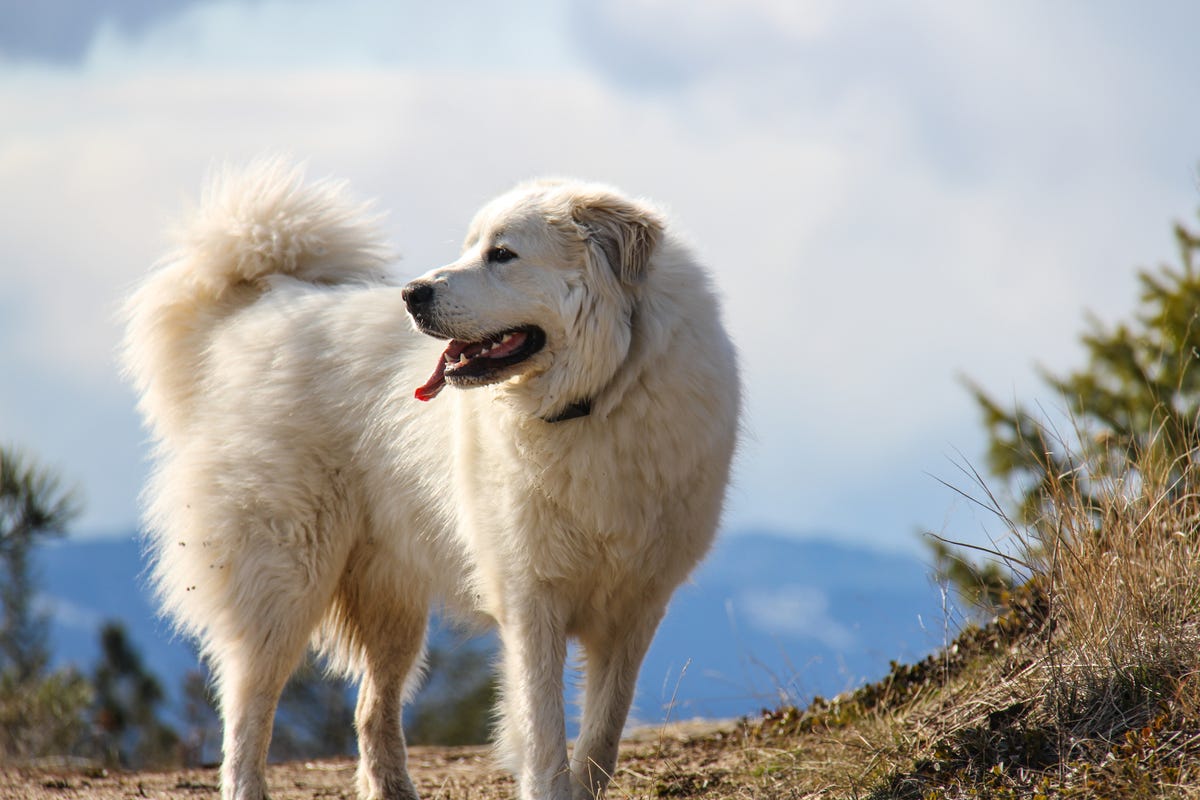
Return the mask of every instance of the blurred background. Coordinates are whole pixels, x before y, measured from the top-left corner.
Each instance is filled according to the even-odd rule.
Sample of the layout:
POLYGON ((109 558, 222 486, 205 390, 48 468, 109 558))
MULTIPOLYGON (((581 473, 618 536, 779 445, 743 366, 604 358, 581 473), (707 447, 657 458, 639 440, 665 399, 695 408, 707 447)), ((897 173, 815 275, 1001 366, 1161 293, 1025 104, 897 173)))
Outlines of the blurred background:
MULTIPOLYGON (((135 535, 147 448, 130 393, 115 368, 119 301, 169 246, 169 233, 213 166, 280 150, 307 161, 311 177, 338 176, 388 214, 384 227, 402 256, 395 270, 408 277, 453 260, 470 214, 491 196, 532 175, 569 175, 605 181, 664 205, 713 271, 744 366, 746 426, 717 554, 680 594, 644 668, 635 717, 733 716, 852 687, 886 671, 888 660, 923 656, 972 613, 931 579, 926 531, 991 547, 987 516, 942 482, 970 488, 969 468, 982 465, 988 436, 964 376, 998 399, 1057 409, 1036 368, 1062 371, 1083 358, 1078 335, 1089 313, 1103 324, 1129 315, 1138 297, 1135 269, 1174 257, 1173 221, 1193 218, 1200 160, 1200 7, 1188 2, 920 3, 642 0, 434 4, 391 0, 0 0, 0 442, 76 490, 77 510, 32 556, 30 619, 44 622, 47 668, 76 669, 90 680, 126 646, 159 684, 158 718, 178 732, 211 728, 193 655, 149 610, 135 535), (116 619, 124 640, 100 635, 116 619)), ((490 645, 439 628, 434 641, 446 675, 483 670, 490 645)), ((440 702, 436 670, 426 701, 440 702)))

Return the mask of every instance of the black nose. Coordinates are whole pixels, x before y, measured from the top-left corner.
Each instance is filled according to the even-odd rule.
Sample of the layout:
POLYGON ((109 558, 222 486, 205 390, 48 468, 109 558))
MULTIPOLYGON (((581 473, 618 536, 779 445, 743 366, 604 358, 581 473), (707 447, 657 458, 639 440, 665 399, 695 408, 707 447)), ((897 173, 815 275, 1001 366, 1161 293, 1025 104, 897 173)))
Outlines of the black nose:
POLYGON ((402 291, 402 296, 410 312, 416 312, 429 304, 433 297, 434 289, 431 283, 423 281, 412 281, 402 291))

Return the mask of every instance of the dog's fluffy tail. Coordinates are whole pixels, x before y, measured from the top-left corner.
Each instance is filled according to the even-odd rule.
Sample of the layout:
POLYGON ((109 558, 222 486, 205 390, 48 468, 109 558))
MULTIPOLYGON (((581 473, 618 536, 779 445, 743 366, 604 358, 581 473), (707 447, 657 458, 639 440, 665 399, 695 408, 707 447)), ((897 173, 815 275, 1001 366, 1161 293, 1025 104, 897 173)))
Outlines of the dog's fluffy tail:
POLYGON ((268 158, 241 169, 224 168, 212 176, 198 206, 176 233, 177 247, 131 296, 123 309, 127 329, 122 352, 125 369, 141 395, 141 409, 159 437, 169 433, 172 418, 186 413, 190 391, 199 376, 212 325, 220 318, 252 302, 267 289, 270 277, 280 275, 323 285, 377 282, 385 278, 384 264, 391 258, 375 228, 377 219, 367 205, 350 200, 344 184, 328 180, 305 184, 303 169, 280 158, 268 158))

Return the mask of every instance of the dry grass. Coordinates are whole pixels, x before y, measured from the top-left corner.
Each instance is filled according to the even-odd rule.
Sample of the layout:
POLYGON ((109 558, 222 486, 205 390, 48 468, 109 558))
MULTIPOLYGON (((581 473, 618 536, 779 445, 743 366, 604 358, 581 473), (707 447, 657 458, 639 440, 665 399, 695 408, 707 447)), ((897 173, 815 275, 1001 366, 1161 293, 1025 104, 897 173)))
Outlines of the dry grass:
MULTIPOLYGON (((773 776, 745 796, 776 798, 1126 797, 1131 798, 1200 797, 1200 514, 1199 475, 1191 462, 1155 466, 1153 459, 1142 459, 1137 472, 1125 480, 1083 487, 1085 467, 1055 480, 1041 519, 1027 529, 1010 528, 1019 545, 1017 559, 1032 573, 1025 584, 1005 598, 1006 612, 984 628, 967 628, 950 648, 913 667, 897 666, 886 680, 831 703, 819 702, 804 712, 781 710, 754 729, 759 749, 747 748, 747 760, 758 762, 751 772, 773 776)), ((984 490, 987 505, 1009 524, 998 503, 984 490)))

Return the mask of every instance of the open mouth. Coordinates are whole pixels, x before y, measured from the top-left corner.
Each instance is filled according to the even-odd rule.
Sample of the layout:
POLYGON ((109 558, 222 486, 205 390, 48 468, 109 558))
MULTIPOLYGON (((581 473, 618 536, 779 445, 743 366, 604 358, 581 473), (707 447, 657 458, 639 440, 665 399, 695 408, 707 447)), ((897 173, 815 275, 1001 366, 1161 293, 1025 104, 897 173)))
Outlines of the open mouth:
POLYGON ((415 398, 424 401, 433 400, 447 383, 463 386, 481 385, 498 381, 510 373, 512 367, 526 360, 542 349, 545 343, 545 333, 535 326, 524 326, 495 334, 478 341, 451 339, 427 382, 415 391, 415 398))

